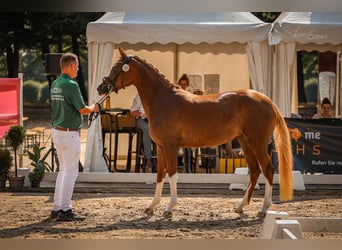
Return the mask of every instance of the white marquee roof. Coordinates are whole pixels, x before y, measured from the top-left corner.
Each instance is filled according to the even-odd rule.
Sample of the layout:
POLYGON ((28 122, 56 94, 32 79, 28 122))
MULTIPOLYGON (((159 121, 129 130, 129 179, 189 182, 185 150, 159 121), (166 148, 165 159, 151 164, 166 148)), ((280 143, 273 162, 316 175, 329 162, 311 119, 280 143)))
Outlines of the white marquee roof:
POLYGON ((335 45, 342 43, 342 12, 283 12, 274 23, 274 26, 270 38, 270 44, 277 44, 281 41, 288 42, 310 43, 323 44, 327 43, 335 45))
POLYGON ((260 41, 267 39, 271 24, 265 23, 249 12, 236 12, 188 13, 181 12, 177 13, 147 13, 108 12, 97 20, 88 24, 87 29, 87 36, 88 42, 96 42, 100 43, 111 42, 118 44, 123 42, 134 43, 142 42, 148 44, 157 42, 162 44, 173 43, 181 44, 189 42, 195 44, 204 42, 209 43, 224 42, 222 43, 260 41))

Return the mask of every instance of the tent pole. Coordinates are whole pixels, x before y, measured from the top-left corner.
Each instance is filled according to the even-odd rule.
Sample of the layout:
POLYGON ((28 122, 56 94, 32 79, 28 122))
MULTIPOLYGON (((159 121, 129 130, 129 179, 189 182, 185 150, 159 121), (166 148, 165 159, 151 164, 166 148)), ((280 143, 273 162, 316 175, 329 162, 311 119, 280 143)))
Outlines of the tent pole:
POLYGON ((178 59, 179 61, 178 48, 178 44, 175 44, 174 55, 174 76, 173 83, 176 84, 177 84, 178 73, 179 69, 178 66, 179 66, 178 59))
POLYGON ((337 52, 336 61, 336 89, 335 94, 336 92, 335 101, 336 105, 335 106, 335 117, 339 117, 338 116, 340 112, 341 99, 340 98, 340 85, 341 87, 340 78, 340 62, 341 52, 339 51, 337 52))

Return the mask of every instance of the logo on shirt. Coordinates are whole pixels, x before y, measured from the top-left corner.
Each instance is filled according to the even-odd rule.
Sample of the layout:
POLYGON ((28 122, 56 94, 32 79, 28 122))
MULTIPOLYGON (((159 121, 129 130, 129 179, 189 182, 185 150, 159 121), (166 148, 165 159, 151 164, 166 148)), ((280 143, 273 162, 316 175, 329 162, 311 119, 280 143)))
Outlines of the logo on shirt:
POLYGON ((51 101, 64 101, 64 96, 62 94, 62 89, 57 87, 53 88, 52 87, 51 94, 51 101))

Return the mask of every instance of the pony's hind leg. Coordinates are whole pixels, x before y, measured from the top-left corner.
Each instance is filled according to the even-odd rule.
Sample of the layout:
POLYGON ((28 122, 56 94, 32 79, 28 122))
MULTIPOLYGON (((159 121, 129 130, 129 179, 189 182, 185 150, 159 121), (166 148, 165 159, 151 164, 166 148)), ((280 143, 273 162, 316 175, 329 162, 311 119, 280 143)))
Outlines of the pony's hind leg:
POLYGON ((167 218, 172 217, 172 213, 173 209, 177 204, 177 186, 178 174, 177 169, 178 171, 177 164, 177 155, 178 151, 177 147, 170 145, 166 145, 168 146, 164 148, 165 158, 165 162, 167 166, 168 176, 169 176, 170 192, 170 200, 169 204, 167 208, 163 213, 163 217, 167 218))
POLYGON ((272 198, 273 182, 274 168, 271 161, 270 157, 266 152, 262 158, 261 164, 262 168, 263 174, 266 180, 265 188, 265 192, 264 199, 261 211, 258 214, 258 216, 263 217, 266 215, 266 212, 268 208, 272 205, 272 198))
POLYGON ((250 181, 248 187, 244 196, 238 208, 236 208, 235 212, 239 213, 243 213, 243 208, 251 203, 250 202, 250 201, 259 176, 261 172, 260 167, 259 169, 259 164, 254 154, 251 149, 249 144, 245 139, 245 138, 241 136, 237 139, 239 139, 240 146, 242 147, 248 165, 249 171, 250 181))
POLYGON ((266 214, 267 209, 272 205, 272 193, 273 187, 272 189, 273 184, 274 166, 273 168, 272 162, 267 150, 267 145, 265 142, 264 144, 260 144, 260 146, 256 151, 257 158, 259 159, 259 164, 261 168, 263 174, 266 180, 265 191, 264 199, 263 204, 261 210, 258 214, 259 217, 264 217, 266 214))
POLYGON ((259 211, 258 216, 261 217, 265 217, 267 210, 272 204, 272 185, 269 184, 268 179, 266 182, 265 188, 265 192, 263 205, 261 211, 259 211))

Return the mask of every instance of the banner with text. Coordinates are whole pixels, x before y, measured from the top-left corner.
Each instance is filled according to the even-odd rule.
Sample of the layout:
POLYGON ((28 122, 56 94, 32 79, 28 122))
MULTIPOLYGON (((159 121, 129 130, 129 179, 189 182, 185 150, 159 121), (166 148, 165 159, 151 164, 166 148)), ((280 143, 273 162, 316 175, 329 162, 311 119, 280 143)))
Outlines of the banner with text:
POLYGON ((317 120, 311 119, 305 119, 285 118, 288 127, 290 131, 294 163, 294 170, 298 170, 302 172, 313 173, 338 174, 342 174, 342 119, 321 119, 317 120))

